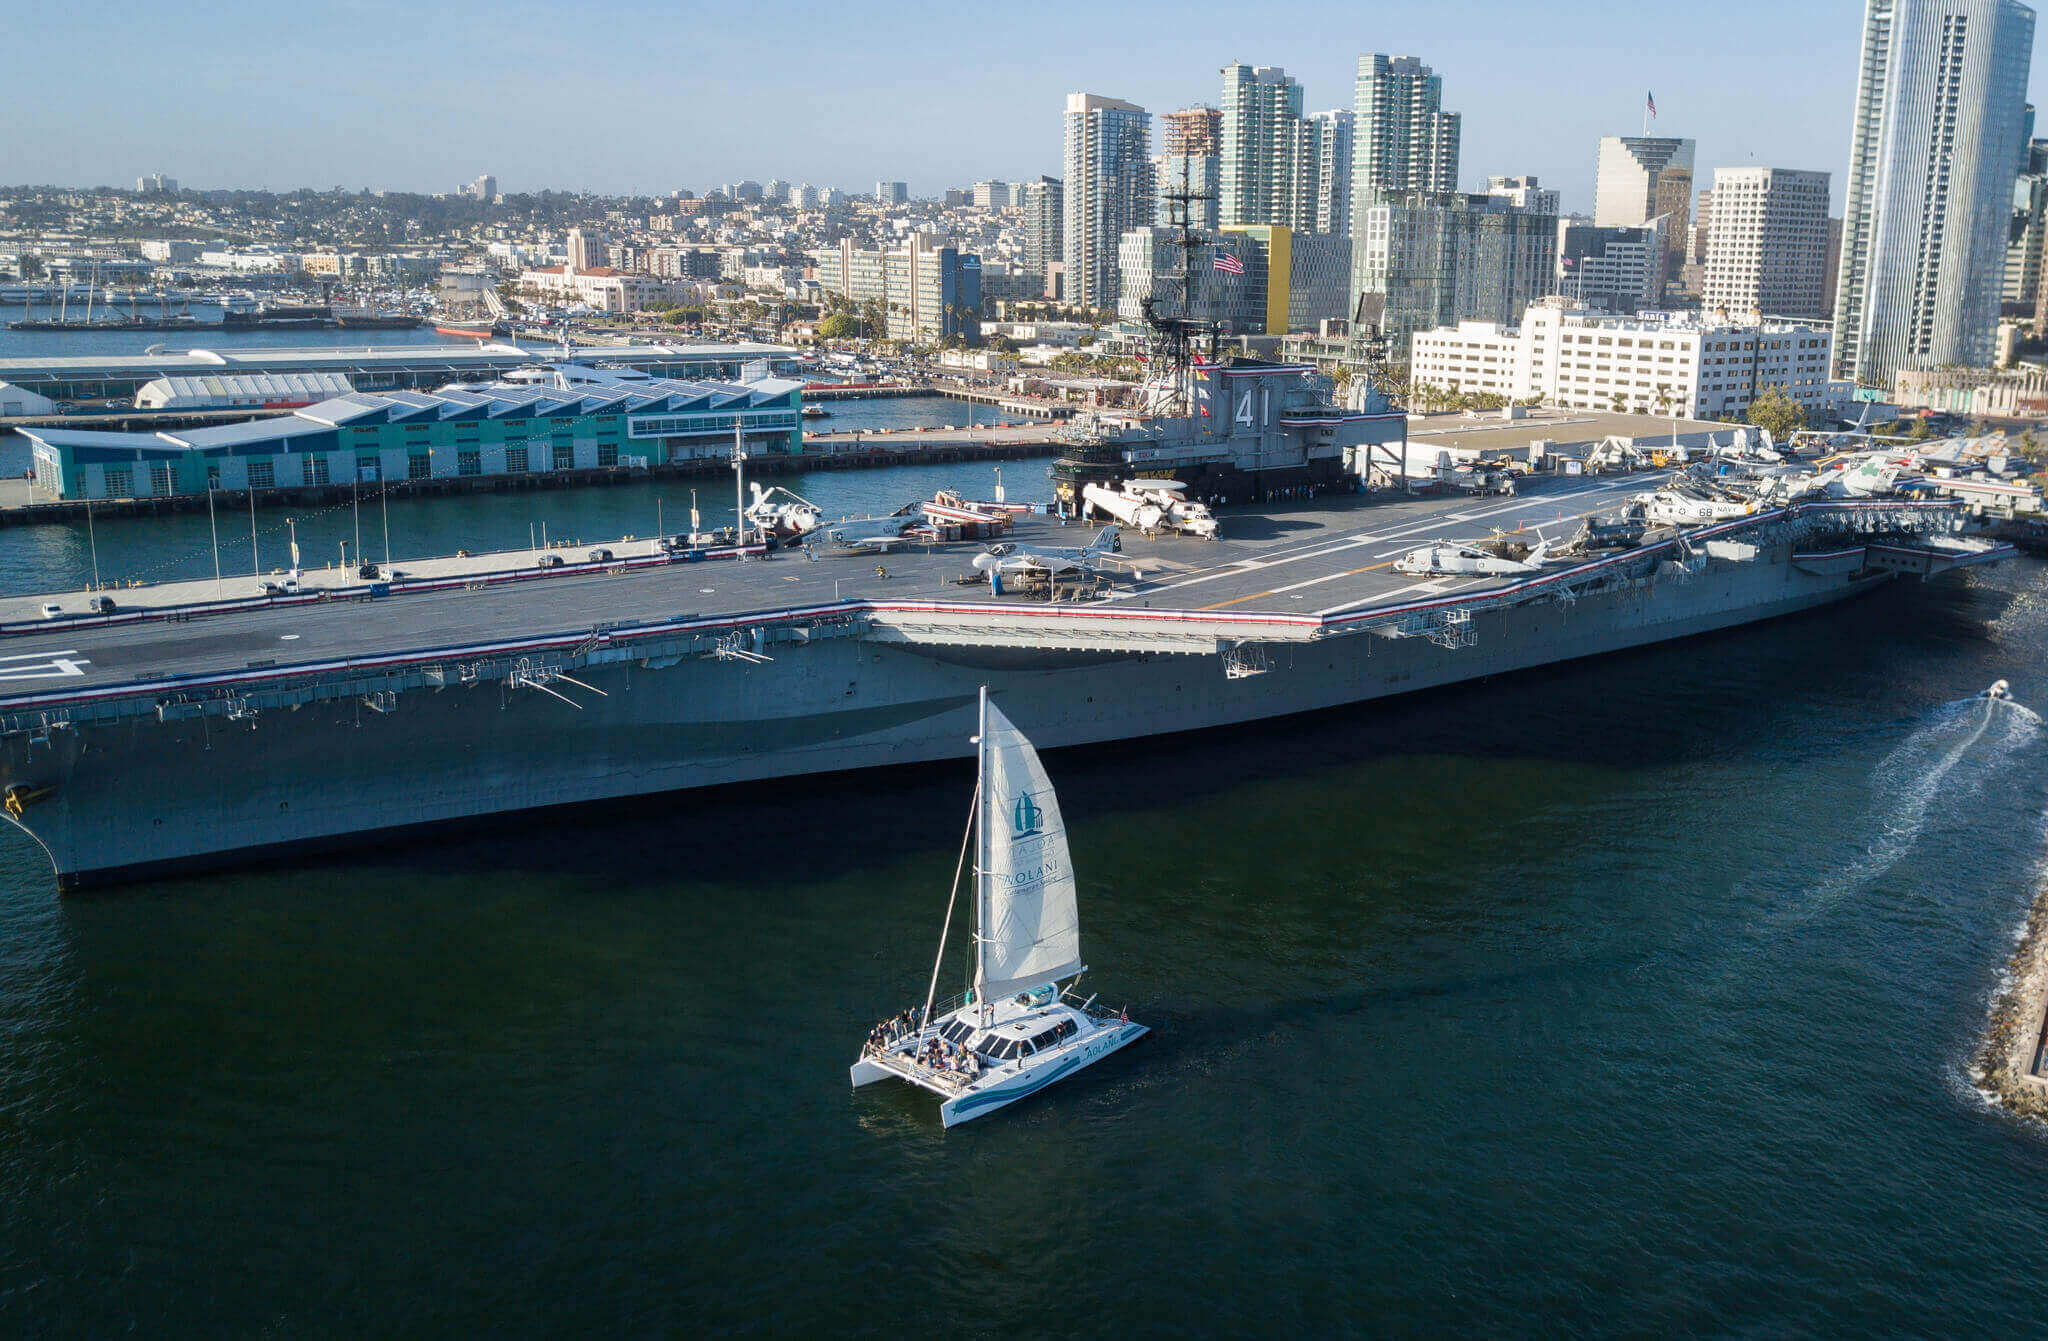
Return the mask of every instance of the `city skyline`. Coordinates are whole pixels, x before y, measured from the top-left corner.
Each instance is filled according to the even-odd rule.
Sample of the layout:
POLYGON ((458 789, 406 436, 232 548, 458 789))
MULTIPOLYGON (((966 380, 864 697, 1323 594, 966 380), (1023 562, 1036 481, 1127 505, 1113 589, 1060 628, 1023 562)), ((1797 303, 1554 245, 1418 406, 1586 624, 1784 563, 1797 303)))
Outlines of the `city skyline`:
MULTIPOLYGON (((1649 133, 1695 139, 1703 178, 1716 166, 1769 166, 1833 172, 1840 212, 1863 5, 1849 2, 1797 13, 1747 2, 1727 7, 1710 28, 1647 15, 1621 39, 1598 6, 1571 3, 1536 12, 1488 0, 1439 8, 1395 28, 1313 0, 1293 8, 1286 35, 1243 41, 1216 6, 1135 6, 1110 14, 1061 5, 979 16, 974 29, 937 34, 849 30, 823 5, 789 6, 773 64, 743 58, 759 34, 687 22, 692 10, 613 5, 604 24, 564 28, 553 9, 452 5, 426 18, 380 0, 283 16, 234 2, 207 12, 246 34, 230 56, 203 45, 192 15, 166 10, 113 23, 87 5, 47 17, 39 41, 177 75, 108 87, 81 101, 61 62, 17 71, 19 129, 0 167, 6 185, 119 186, 160 171, 190 187, 286 190, 307 186, 446 192, 488 170, 508 193, 550 189, 650 195, 767 174, 863 192, 877 179, 904 179, 919 198, 990 176, 1019 181, 1061 171, 1057 109, 1077 90, 1130 101, 1154 113, 1220 99, 1219 68, 1232 61, 1281 66, 1301 82, 1305 112, 1350 107, 1357 55, 1370 51, 1417 56, 1444 78, 1446 104, 1464 115, 1459 187, 1479 191, 1490 174, 1535 174, 1563 194, 1566 211, 1590 212, 1599 137, 1641 133, 1644 94, 1655 90, 1660 111, 1649 133), (682 49, 644 72, 617 68, 618 39, 640 22, 681 20, 682 49), (1042 44, 1069 10, 1100 37, 1089 49, 1127 54, 1049 63, 1042 44), (419 40, 381 46, 379 61, 359 67, 335 56, 388 19, 419 40), (1746 70, 1741 80, 1695 72, 1746 70)), ((2037 32, 2031 64, 2043 65, 2043 37, 2037 32)))

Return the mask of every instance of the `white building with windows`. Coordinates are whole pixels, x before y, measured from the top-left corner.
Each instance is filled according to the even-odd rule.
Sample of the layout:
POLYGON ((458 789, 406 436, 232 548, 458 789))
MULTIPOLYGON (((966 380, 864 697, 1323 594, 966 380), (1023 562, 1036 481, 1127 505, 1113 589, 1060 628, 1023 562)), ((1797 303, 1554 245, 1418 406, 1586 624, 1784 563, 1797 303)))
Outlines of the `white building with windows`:
POLYGON ((1715 169, 1703 284, 1702 309, 1737 316, 1754 311, 1772 315, 1811 318, 1833 315, 1822 311, 1828 237, 1829 173, 1760 167, 1725 167, 1715 169))
POLYGON ((1825 324, 1782 321, 1720 322, 1679 315, 1612 316, 1551 301, 1527 308, 1519 327, 1471 321, 1414 335, 1410 377, 1418 383, 1521 400, 1539 396, 1562 408, 1682 414, 1711 420, 1739 417, 1756 397, 1777 386, 1808 411, 1826 413, 1834 408, 1829 379, 1832 336, 1825 324))

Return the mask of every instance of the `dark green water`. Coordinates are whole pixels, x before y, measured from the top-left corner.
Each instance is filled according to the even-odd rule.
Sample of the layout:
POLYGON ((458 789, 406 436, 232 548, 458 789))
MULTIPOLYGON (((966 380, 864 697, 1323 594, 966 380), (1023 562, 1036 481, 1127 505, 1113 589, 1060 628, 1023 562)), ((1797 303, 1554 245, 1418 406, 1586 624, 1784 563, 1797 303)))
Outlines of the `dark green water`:
POLYGON ((0 1330, 19 1333, 1072 1332, 1590 1331, 2033 1333, 2048 1139, 1982 1103, 1964 1070, 2041 862, 2048 770, 2038 718, 1967 697, 2001 675, 2024 703, 2047 701, 2042 568, 2028 561, 1959 586, 1903 587, 1800 619, 1393 703, 1229 732, 1048 756, 1072 830, 1092 986, 1155 1028, 1144 1042, 1017 1109, 943 1134, 929 1097, 888 1085, 850 1092, 845 1070, 869 1022, 922 996, 971 781, 964 765, 660 800, 268 870, 195 878, 59 902, 24 841, 0 835, 0 1330))

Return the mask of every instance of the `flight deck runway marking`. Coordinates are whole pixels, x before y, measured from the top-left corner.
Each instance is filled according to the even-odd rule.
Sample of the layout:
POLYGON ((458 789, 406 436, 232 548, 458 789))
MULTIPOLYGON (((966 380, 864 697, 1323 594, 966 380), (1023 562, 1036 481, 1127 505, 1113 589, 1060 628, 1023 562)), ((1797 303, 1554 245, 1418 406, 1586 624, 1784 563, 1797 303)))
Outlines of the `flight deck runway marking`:
POLYGON ((42 654, 23 654, 0 657, 0 682, 52 678, 82 677, 86 673, 81 667, 91 664, 90 659, 79 658, 76 649, 68 649, 62 652, 42 654))

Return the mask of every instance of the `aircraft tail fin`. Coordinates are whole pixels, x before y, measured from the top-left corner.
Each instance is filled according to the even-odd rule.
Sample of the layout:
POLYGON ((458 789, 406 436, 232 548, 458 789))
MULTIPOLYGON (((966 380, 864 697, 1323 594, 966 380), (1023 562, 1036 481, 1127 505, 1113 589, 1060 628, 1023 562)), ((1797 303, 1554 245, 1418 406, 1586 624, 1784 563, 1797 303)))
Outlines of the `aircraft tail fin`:
POLYGON ((1094 537, 1086 548, 1086 552, 1093 554, 1109 553, 1117 549, 1120 542, 1120 529, 1113 525, 1106 527, 1094 537))

